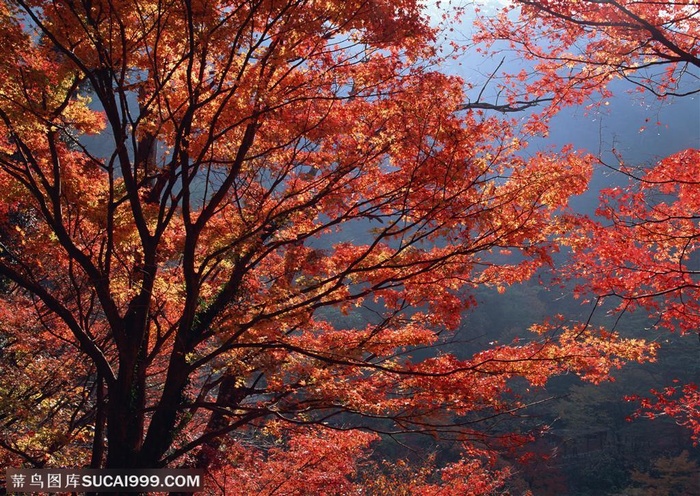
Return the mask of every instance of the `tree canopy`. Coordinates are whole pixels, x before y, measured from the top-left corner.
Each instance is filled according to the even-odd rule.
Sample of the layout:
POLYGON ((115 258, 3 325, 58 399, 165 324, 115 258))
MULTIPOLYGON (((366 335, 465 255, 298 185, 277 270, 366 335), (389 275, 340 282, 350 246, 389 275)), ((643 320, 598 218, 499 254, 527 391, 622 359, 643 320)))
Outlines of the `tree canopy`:
MULTIPOLYGON (((460 358, 447 352, 420 354, 457 329, 477 287, 505 288, 550 265, 560 240, 573 245, 587 224, 568 210, 569 198, 586 190, 595 158, 566 148, 558 153, 522 154, 526 142, 511 120, 468 104, 463 79, 442 72, 437 33, 416 1, 179 0, 2 0, 0 27, 6 53, 0 61, 0 273, 1 277, 0 349, 0 457, 5 465, 126 468, 195 467, 207 469, 211 492, 228 483, 263 495, 283 488, 292 495, 319 486, 334 494, 355 488, 357 469, 381 435, 420 433, 461 442, 462 458, 441 470, 442 479, 416 482, 414 490, 483 494, 501 485, 509 470, 490 469, 491 451, 525 441, 528 433, 493 433, 481 425, 524 409, 529 402, 509 389, 517 377, 536 389, 558 374, 574 373, 591 382, 607 380, 615 367, 653 357, 655 345, 587 325, 554 321, 533 327, 534 334, 460 358)), ((576 2, 592 10, 568 11, 567 2, 522 2, 521 16, 538 19, 537 32, 567 46, 586 35, 597 55, 621 49, 619 60, 567 60, 558 47, 538 48, 542 81, 521 90, 535 99, 602 89, 614 73, 629 77, 645 66, 669 65, 653 91, 670 93, 675 72, 697 63, 697 37, 692 2, 666 14, 667 7, 649 4, 646 13, 612 2, 576 2), (586 66, 591 72, 561 78, 561 69, 586 66), (610 21, 613 9, 635 20, 610 21)), ((645 268, 649 256, 659 263, 645 281, 650 296, 674 294, 683 300, 683 313, 695 312, 688 291, 697 292, 696 273, 682 265, 698 243, 693 171, 678 164, 697 165, 697 152, 688 151, 663 161, 647 180, 677 202, 648 204, 643 196, 609 194, 657 231, 615 216, 612 229, 592 226, 604 257, 591 285, 615 280, 621 241, 643 243, 627 231, 655 239, 629 262, 645 268)), ((492 36, 505 37, 507 17, 501 17, 492 36)), ((568 95, 543 111, 580 101, 568 95)), ((535 31, 518 32, 519 40, 535 40, 535 31)))
MULTIPOLYGON (((700 6, 696 1, 648 2, 602 0, 578 2, 520 0, 504 9, 497 18, 481 19, 478 40, 491 44, 500 39, 534 64, 534 71, 506 77, 507 81, 524 81, 507 89, 512 100, 521 92, 553 103, 544 114, 549 117, 563 105, 582 103, 594 92, 610 96, 608 83, 616 79, 631 82, 636 89, 660 99, 691 97, 699 92, 700 58, 700 6)), ((617 299, 617 314, 638 310, 647 311, 658 329, 682 333, 697 333, 700 321, 698 253, 700 234, 700 208, 697 195, 700 158, 700 149, 691 147, 677 152, 650 165, 628 163, 622 153, 612 149, 618 163, 599 162, 604 166, 628 176, 629 186, 608 188, 602 191, 596 219, 580 218, 566 243, 575 251, 567 274, 578 281, 580 294, 594 295, 598 304, 605 298, 617 299)), ((689 428, 696 443, 700 432, 700 401, 696 383, 669 386, 641 402, 646 416, 668 414, 689 428)), ((534 122, 546 131, 546 120, 536 116, 534 122)))

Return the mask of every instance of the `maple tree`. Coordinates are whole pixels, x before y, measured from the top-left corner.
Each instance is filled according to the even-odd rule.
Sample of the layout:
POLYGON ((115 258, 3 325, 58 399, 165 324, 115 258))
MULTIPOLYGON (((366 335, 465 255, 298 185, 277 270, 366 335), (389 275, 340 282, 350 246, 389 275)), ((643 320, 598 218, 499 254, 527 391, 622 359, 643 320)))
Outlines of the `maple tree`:
MULTIPOLYGON (((534 326, 535 337, 487 349, 463 360, 446 353, 415 361, 408 356, 414 347, 433 345, 459 325, 462 312, 473 304, 469 291, 482 284, 501 288, 527 278, 548 262, 570 197, 586 189, 593 158, 568 150, 563 160, 541 153, 526 159, 511 122, 466 106, 462 79, 441 73, 435 32, 414 1, 307 2, 299 0, 207 1, 84 1, 6 0, 0 4, 0 27, 7 55, 0 61, 0 188, 0 274, 3 278, 0 324, 3 340, 2 460, 5 465, 77 465, 114 468, 184 466, 208 468, 211 485, 242 484, 256 492, 302 492, 308 484, 344 492, 379 433, 424 432, 464 442, 463 459, 442 470, 442 491, 484 493, 501 484, 508 471, 488 473, 490 454, 474 446, 487 435, 479 430, 479 420, 515 413, 528 402, 509 393, 510 380, 519 376, 538 388, 554 375, 573 372, 598 383, 627 360, 649 360, 655 347, 601 330, 558 324, 534 326), (352 327, 332 313, 348 314, 370 306, 374 316, 352 327), (504 248, 513 254, 497 264, 492 254, 504 248)), ((435 495, 439 480, 419 483, 435 495)))
MULTIPOLYGON (((572 270, 584 271, 584 278, 590 269, 597 272, 583 285, 602 297, 618 297, 617 311, 621 313, 641 309, 648 312, 654 319, 656 327, 684 334, 697 333, 700 317, 697 255, 700 232, 697 176, 700 150, 688 149, 664 159, 638 176, 628 188, 605 189, 598 213, 610 222, 603 225, 591 224, 582 230, 583 235, 593 239, 599 250, 598 256, 585 249, 578 251, 572 270)), ((663 392, 652 391, 656 401, 642 400, 642 407, 649 412, 645 415, 654 418, 654 411, 672 416, 681 424, 689 428, 695 443, 700 435, 700 398, 695 384, 667 387, 663 392)), ((634 171, 622 167, 634 176, 634 171)))
POLYGON ((632 83, 641 91, 647 91, 660 98, 691 95, 700 92, 693 69, 700 66, 698 41, 700 34, 697 18, 700 8, 695 0, 685 0, 670 2, 641 2, 630 0, 585 0, 572 2, 563 0, 516 0, 503 7, 496 16, 479 16, 475 24, 478 30, 475 41, 496 49, 495 41, 503 41, 525 59, 533 62, 532 70, 524 69, 517 73, 505 75, 508 100, 512 102, 519 98, 535 102, 549 102, 549 116, 566 105, 586 103, 586 98, 596 92, 611 95, 608 84, 618 78, 632 83))
MULTIPOLYGON (((539 103, 551 102, 551 108, 531 120, 531 125, 546 134, 546 120, 565 105, 585 103, 594 91, 607 98, 611 93, 608 84, 617 78, 632 82, 637 89, 661 99, 689 96, 700 92, 697 80, 700 63, 700 4, 693 0, 668 2, 640 2, 623 0, 557 1, 518 0, 503 10, 498 18, 480 20, 478 40, 492 45, 497 39, 505 42, 533 64, 534 69, 506 77, 504 89, 512 102, 523 92, 539 103)), ((697 333, 700 322, 699 291, 697 260, 700 236, 698 186, 700 149, 688 148, 661 159, 649 167, 627 163, 621 154, 612 150, 620 162, 616 165, 602 164, 629 176, 629 186, 603 189, 596 219, 580 218, 572 221, 572 232, 567 241, 574 251, 568 275, 580 281, 577 292, 597 296, 596 307, 606 298, 618 298, 618 314, 639 309, 647 311, 658 328, 682 333, 697 333)), ((700 401, 695 384, 671 386, 663 391, 652 391, 655 400, 642 400, 642 414, 649 417, 665 413, 690 429, 693 440, 697 442, 700 429, 700 401)))

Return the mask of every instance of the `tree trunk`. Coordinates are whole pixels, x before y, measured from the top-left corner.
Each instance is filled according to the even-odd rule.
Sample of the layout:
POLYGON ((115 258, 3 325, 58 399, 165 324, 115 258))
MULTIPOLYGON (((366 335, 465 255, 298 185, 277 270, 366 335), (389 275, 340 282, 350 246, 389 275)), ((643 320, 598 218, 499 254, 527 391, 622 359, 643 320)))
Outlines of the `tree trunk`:
POLYGON ((91 459, 90 468, 101 468, 104 458, 105 444, 106 409, 107 407, 106 401, 104 381, 102 376, 98 372, 96 384, 96 411, 95 426, 91 459))
POLYGON ((145 413, 146 360, 148 337, 146 330, 146 320, 140 312, 135 311, 126 316, 124 325, 126 339, 119 354, 120 364, 116 382, 109 388, 108 395, 107 435, 108 441, 106 468, 151 468, 140 463, 140 452, 143 444, 145 413))
POLYGON ((107 424, 107 434, 108 444, 106 468, 149 468, 147 467, 139 467, 138 461, 143 439, 143 428, 144 386, 142 382, 137 380, 127 380, 120 370, 117 382, 109 392, 107 424))
POLYGON ((145 468, 159 468, 161 458, 171 445, 179 410, 182 404, 184 391, 188 381, 189 373, 184 352, 176 343, 176 349, 170 360, 168 371, 161 398, 153 414, 143 445, 140 455, 140 463, 145 468))

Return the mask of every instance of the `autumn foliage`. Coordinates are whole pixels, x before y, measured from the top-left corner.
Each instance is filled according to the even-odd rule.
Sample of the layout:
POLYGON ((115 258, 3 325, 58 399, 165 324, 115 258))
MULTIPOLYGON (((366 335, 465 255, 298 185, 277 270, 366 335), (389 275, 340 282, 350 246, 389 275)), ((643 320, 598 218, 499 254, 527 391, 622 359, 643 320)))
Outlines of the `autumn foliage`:
MULTIPOLYGON (((585 1, 580 2, 519 0, 494 19, 480 19, 478 40, 490 45, 500 40, 533 64, 533 70, 505 76, 504 88, 512 102, 524 93, 537 102, 551 102, 550 108, 530 121, 546 135, 546 120, 564 105, 587 103, 592 106, 606 100, 590 98, 595 92, 606 98, 612 95, 607 83, 620 79, 630 82, 635 89, 660 99, 686 97, 700 93, 697 76, 700 65, 700 6, 697 1, 661 2, 641 2, 621 0, 585 1)), ((574 250, 572 263, 567 269, 568 276, 578 281, 578 294, 595 295, 597 304, 614 299, 618 315, 639 310, 647 312, 658 330, 697 334, 700 322, 699 285, 697 262, 700 235, 698 186, 700 150, 690 148, 660 159, 654 165, 631 164, 616 150, 612 150, 619 163, 600 163, 629 177, 629 186, 602 190, 596 219, 580 218, 572 222, 572 231, 566 242, 574 250)), ((676 418, 678 423, 691 429, 692 437, 697 442, 700 408, 696 384, 670 386, 663 391, 652 391, 652 399, 642 399, 640 415, 652 418, 662 413, 676 418)))
MULTIPOLYGON (((553 320, 513 344, 495 346, 464 359, 445 352, 413 360, 416 348, 433 346, 458 327, 477 286, 502 288, 528 278, 550 262, 557 243, 569 230, 568 199, 586 189, 594 158, 565 148, 560 156, 521 153, 525 143, 510 120, 465 106, 464 81, 441 72, 436 32, 414 1, 303 2, 295 0, 213 1, 2 1, 0 26, 6 54, 0 61, 0 274, 2 278, 0 420, 2 427, 0 459, 7 466, 192 467, 207 468, 211 492, 241 486, 257 494, 300 494, 323 486, 330 494, 351 491, 380 434, 423 433, 460 442, 462 458, 412 488, 424 494, 483 494, 503 484, 508 469, 493 470, 497 440, 479 427, 482 420, 511 415, 528 405, 509 388, 518 377, 537 389, 554 376, 571 372, 598 383, 627 361, 653 358, 654 346, 607 331, 553 320)), ((691 230, 697 222, 660 203, 661 226, 691 230)), ((689 252, 658 233, 658 244, 670 260, 659 260, 659 270, 689 252)), ((669 276, 680 291, 691 291, 679 273, 669 276)), ((592 87, 601 88, 607 77, 587 77, 592 87)), ((500 433, 502 444, 528 439, 500 433)))
POLYGON ((519 73, 508 75, 511 100, 517 95, 532 100, 546 98, 552 105, 549 113, 572 103, 586 103, 586 98, 594 93, 610 94, 607 84, 618 79, 626 80, 642 91, 647 91, 660 98, 689 95, 698 91, 692 68, 700 65, 698 41, 700 30, 697 20, 699 9, 697 2, 693 0, 666 2, 640 2, 632 0, 589 0, 577 1, 555 0, 516 0, 501 10, 497 16, 483 16, 476 22, 480 30, 475 39, 489 47, 498 41, 504 42, 525 59, 534 62, 533 71, 524 70, 519 73))

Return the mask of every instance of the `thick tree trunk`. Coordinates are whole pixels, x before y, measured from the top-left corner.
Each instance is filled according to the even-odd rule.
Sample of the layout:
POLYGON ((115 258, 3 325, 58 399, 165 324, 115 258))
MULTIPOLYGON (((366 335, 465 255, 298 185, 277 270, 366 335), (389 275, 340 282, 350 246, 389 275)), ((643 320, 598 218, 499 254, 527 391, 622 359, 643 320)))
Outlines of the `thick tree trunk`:
POLYGON ((144 390, 142 381, 134 380, 127 380, 124 374, 120 372, 117 383, 109 392, 107 423, 107 434, 108 444, 106 468, 148 468, 139 466, 140 451, 143 439, 144 390))
POLYGON ((101 375, 98 373, 96 384, 96 411, 95 426, 90 468, 100 468, 103 462, 105 449, 105 430, 107 418, 106 417, 106 410, 107 406, 106 401, 104 381, 101 375))
POLYGON ((116 382, 109 388, 108 395, 107 433, 108 444, 106 468, 153 468, 141 465, 140 456, 144 434, 145 414, 146 360, 148 336, 146 329, 147 323, 146 312, 133 311, 125 319, 126 338, 119 353, 120 364, 116 382))
POLYGON ((189 370, 185 358, 185 352, 176 344, 176 350, 171 357, 168 368, 168 372, 161 398, 150 422, 140 455, 140 462, 144 468, 158 468, 160 460, 171 445, 179 412, 183 402, 183 396, 189 375, 189 370))

